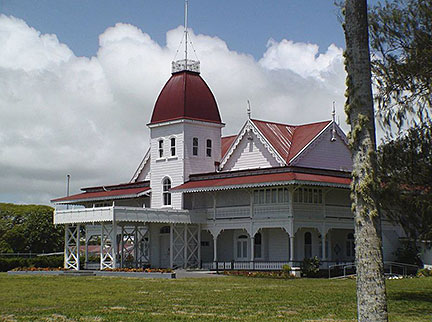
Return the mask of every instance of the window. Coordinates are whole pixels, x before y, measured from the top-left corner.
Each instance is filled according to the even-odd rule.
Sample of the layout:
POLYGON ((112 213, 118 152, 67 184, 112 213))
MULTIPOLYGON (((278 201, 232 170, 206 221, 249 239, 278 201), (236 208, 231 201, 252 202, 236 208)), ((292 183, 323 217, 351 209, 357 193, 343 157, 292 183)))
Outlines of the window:
POLYGON ((346 256, 349 257, 354 257, 355 255, 355 248, 354 237, 353 233, 349 233, 347 236, 346 247, 346 256))
POLYGON ((171 156, 175 156, 176 154, 176 138, 172 138, 170 139, 171 151, 171 156))
POLYGON ((201 246, 204 247, 209 247, 210 246, 210 242, 208 241, 201 241, 201 246))
POLYGON ((164 226, 160 228, 160 234, 169 234, 170 232, 170 226, 164 226))
POLYGON ((237 258, 240 259, 246 259, 247 257, 247 253, 248 237, 245 235, 240 235, 237 239, 237 258))
POLYGON ((163 181, 163 205, 168 206, 166 205, 171 205, 171 194, 169 191, 171 188, 171 181, 169 178, 165 178, 163 181))
POLYGON ((310 232, 306 232, 304 236, 304 257, 307 258, 311 258, 312 256, 312 237, 310 232))
POLYGON ((212 155, 212 143, 211 139, 207 139, 206 144, 206 155, 207 157, 211 157, 212 155))
POLYGON ((164 154, 163 147, 163 141, 162 139, 158 141, 159 159, 160 158, 162 158, 164 154))
POLYGON ((254 241, 254 257, 257 258, 261 258, 262 256, 262 237, 261 233, 258 232, 255 236, 254 241))
POLYGON ((294 191, 294 202, 305 203, 309 203, 322 204, 323 202, 322 191, 321 189, 303 188, 299 188, 294 191))
POLYGON ((193 138, 192 153, 195 157, 196 156, 198 155, 198 138, 195 137, 193 138))
POLYGON ((284 203, 287 203, 289 199, 289 192, 287 188, 272 188, 270 189, 263 189, 255 190, 254 193, 254 203, 257 204, 284 203))

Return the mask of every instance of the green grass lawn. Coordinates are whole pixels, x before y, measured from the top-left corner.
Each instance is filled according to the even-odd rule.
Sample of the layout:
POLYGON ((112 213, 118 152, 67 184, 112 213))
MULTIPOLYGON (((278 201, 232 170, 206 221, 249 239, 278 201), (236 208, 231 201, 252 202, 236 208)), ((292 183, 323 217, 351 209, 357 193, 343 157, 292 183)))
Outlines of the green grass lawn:
MULTIPOLYGON (((165 280, 106 277, 9 276, 0 272, 0 321, 17 320, 25 321, 32 320, 64 321, 79 320, 83 321, 184 320, 190 319, 219 321, 224 320, 282 320, 289 321, 322 320, 330 321, 355 320, 356 313, 355 290, 355 280, 300 279, 288 280, 236 277, 165 280)), ((387 281, 390 321, 432 321, 432 278, 416 278, 410 279, 387 281)))

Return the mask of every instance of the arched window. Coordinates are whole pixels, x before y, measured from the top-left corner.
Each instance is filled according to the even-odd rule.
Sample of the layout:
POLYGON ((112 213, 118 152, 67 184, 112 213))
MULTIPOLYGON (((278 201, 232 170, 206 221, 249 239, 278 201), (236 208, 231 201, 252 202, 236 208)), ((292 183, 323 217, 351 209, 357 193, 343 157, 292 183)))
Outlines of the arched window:
POLYGON ((176 137, 175 139, 174 137, 170 139, 171 151, 171 156, 175 156, 176 154, 176 137))
POLYGON ((171 205, 171 194, 169 191, 171 188, 171 181, 169 178, 165 178, 163 181, 163 205, 171 205))
POLYGON ((163 147, 163 139, 160 139, 158 142, 158 148, 159 154, 159 158, 162 158, 164 154, 163 147))
POLYGON ((247 259, 247 257, 248 237, 245 235, 241 235, 237 237, 237 258, 241 260, 242 259, 247 259))
POLYGON ((306 232, 304 235, 304 257, 307 258, 311 258, 312 256, 312 236, 310 232, 306 232))
POLYGON ((254 242, 254 257, 257 258, 261 258, 262 256, 262 236, 260 232, 259 231, 256 235, 255 233, 254 242))
POLYGON ((199 142, 197 137, 194 137, 192 141, 192 154, 195 156, 199 155, 198 154, 198 148, 199 142))
POLYGON ((170 226, 164 226, 160 228, 160 234, 169 234, 170 232, 170 226))
POLYGON ((211 157, 212 155, 212 141, 211 139, 207 139, 206 144, 206 155, 207 157, 211 157))
POLYGON ((347 257, 354 257, 355 255, 355 246, 354 237, 353 233, 349 233, 347 236, 346 247, 346 253, 347 257))

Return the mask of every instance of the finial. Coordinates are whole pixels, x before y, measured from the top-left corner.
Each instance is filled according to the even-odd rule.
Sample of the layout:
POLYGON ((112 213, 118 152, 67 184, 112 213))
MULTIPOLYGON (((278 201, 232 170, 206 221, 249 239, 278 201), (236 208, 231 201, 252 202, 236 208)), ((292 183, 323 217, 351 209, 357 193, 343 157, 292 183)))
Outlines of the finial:
POLYGON ((248 105, 247 110, 248 119, 251 119, 251 111, 250 102, 251 101, 247 100, 248 105))
POLYGON ((185 0, 184 11, 184 22, 185 46, 185 56, 186 70, 187 68, 188 50, 188 32, 187 28, 188 18, 188 0, 185 0))
MULTIPOLYGON (((190 71, 198 73, 200 72, 200 62, 197 60, 192 60, 188 59, 188 44, 189 40, 188 33, 188 0, 185 0, 184 7, 184 42, 185 40, 184 47, 184 59, 175 61, 179 50, 181 48, 182 42, 180 42, 179 46, 176 52, 176 54, 172 63, 172 73, 175 73, 183 71, 190 71)), ((196 52, 191 41, 192 48, 196 57, 196 52)))
POLYGON ((335 107, 335 101, 333 101, 332 116, 332 133, 331 142, 337 141, 336 140, 336 131, 335 114, 336 116, 335 107))

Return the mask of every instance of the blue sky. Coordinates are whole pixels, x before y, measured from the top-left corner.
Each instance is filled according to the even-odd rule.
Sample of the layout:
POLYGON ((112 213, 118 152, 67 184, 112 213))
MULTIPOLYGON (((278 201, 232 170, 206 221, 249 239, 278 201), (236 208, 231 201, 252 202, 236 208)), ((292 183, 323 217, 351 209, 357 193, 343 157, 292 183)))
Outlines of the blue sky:
MULTIPOLYGON (((271 38, 277 41, 287 39, 297 42, 313 43, 319 45, 321 53, 332 43, 340 47, 344 46, 343 30, 338 19, 339 11, 332 0, 288 0, 264 1, 238 0, 234 1, 218 0, 189 0, 189 25, 195 32, 218 37, 224 40, 232 50, 253 55, 256 59, 260 58, 266 49, 267 41, 271 38)), ((0 13, 17 17, 26 21, 28 25, 44 33, 56 34, 60 41, 68 45, 77 56, 94 56, 98 48, 98 37, 107 28, 119 22, 128 23, 136 26, 148 34, 162 46, 165 42, 165 36, 167 31, 183 24, 183 0, 159 0, 155 1, 141 0, 116 1, 112 0, 97 1, 81 0, 0 0, 0 13)))
MULTIPOLYGON (((149 130, 145 125, 150 119, 154 103, 161 89, 170 76, 170 66, 183 34, 183 0, 140 1, 22 0, 0 0, 0 202, 50 204, 48 200, 65 195, 65 174, 71 174, 71 193, 76 193, 83 187, 128 182, 149 146, 149 130)), ((191 36, 201 64, 201 74, 215 95, 225 127, 222 135, 236 134, 247 119, 246 108, 249 99, 253 118, 290 124, 302 124, 330 119, 333 100, 343 129, 348 130, 344 114, 345 71, 343 61, 344 36, 333 0, 281 1, 228 1, 190 0, 189 25, 193 30, 191 36)))

